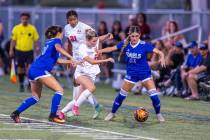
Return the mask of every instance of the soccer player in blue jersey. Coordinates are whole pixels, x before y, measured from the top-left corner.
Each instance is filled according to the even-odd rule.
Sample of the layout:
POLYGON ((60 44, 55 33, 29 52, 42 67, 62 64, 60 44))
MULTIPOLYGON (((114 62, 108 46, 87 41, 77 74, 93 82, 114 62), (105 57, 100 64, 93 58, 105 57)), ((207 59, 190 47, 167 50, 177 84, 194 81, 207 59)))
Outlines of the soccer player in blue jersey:
POLYGON ((160 62, 162 66, 165 66, 164 54, 160 51, 152 46, 152 45, 141 40, 140 39, 140 31, 139 27, 135 26, 131 26, 129 30, 129 35, 125 41, 120 42, 117 46, 109 47, 104 49, 98 50, 98 53, 105 53, 114 51, 119 50, 121 50, 118 60, 124 52, 125 55, 126 65, 126 75, 120 91, 116 98, 115 99, 113 104, 111 113, 108 114, 105 118, 106 122, 112 120, 115 116, 115 114, 133 87, 136 82, 141 81, 148 91, 150 97, 152 101, 153 106, 159 122, 164 122, 165 120, 160 112, 160 108, 161 106, 159 96, 158 98, 158 93, 151 75, 151 70, 148 64, 147 59, 147 54, 149 53, 153 53, 153 52, 159 55, 160 57, 160 62))
POLYGON ((53 76, 50 73, 53 67, 56 63, 63 64, 71 64, 76 65, 77 63, 78 62, 73 60, 71 55, 70 55, 62 48, 62 44, 61 41, 63 37, 63 34, 62 27, 58 26, 51 26, 46 30, 45 35, 47 40, 44 47, 41 55, 34 61, 29 70, 28 75, 29 79, 31 82, 31 86, 32 96, 24 100, 22 103, 10 116, 14 121, 16 123, 21 123, 21 121, 19 115, 24 111, 30 107, 38 102, 41 96, 42 86, 44 85, 49 88, 53 90, 55 93, 52 99, 51 112, 49 116, 49 121, 55 122, 58 123, 63 123, 66 121, 64 120, 59 118, 56 113, 60 104, 61 99, 63 95, 63 89, 53 76), (60 54, 64 55, 65 56, 71 60, 67 60, 61 59, 59 58, 60 54))

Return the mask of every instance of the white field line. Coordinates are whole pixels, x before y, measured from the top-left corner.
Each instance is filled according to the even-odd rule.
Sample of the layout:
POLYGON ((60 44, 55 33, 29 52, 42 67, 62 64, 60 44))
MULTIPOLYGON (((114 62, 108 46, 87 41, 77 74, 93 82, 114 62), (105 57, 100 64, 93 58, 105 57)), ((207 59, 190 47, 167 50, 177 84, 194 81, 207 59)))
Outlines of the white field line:
MULTIPOLYGON (((42 140, 40 139, 11 139, 14 140, 42 140)), ((12 140, 10 139, 0 139, 1 140, 12 140)))
MULTIPOLYGON (((20 117, 23 119, 26 119, 27 120, 40 122, 55 125, 64 126, 69 127, 67 126, 74 128, 86 130, 94 131, 98 132, 111 134, 116 135, 128 137, 141 139, 150 140, 158 140, 160 139, 150 137, 146 137, 133 135, 129 134, 122 133, 110 131, 102 130, 91 128, 84 127, 71 125, 67 124, 60 124, 52 122, 51 122, 44 120, 33 119, 24 117, 20 117)), ((0 114, 0 116, 10 117, 9 116, 9 115, 4 114, 0 114)))

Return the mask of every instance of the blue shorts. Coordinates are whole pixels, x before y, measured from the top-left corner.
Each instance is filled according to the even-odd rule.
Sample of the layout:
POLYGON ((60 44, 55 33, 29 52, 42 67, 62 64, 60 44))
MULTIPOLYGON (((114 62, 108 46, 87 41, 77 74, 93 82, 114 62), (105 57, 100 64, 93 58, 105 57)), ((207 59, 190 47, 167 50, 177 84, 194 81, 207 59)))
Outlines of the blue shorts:
POLYGON ((140 81, 142 82, 152 79, 151 72, 152 71, 149 71, 145 72, 141 72, 137 74, 139 75, 135 74, 136 75, 132 74, 127 73, 124 80, 134 84, 140 81))
POLYGON ((42 70, 31 67, 28 72, 28 75, 29 81, 34 81, 39 79, 40 78, 51 76, 53 76, 46 70, 42 70))

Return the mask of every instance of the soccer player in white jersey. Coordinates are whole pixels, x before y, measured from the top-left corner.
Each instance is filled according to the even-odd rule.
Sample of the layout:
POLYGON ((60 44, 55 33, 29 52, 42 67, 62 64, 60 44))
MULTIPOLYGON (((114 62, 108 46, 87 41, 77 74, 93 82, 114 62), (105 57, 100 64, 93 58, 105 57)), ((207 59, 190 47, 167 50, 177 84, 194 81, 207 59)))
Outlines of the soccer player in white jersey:
MULTIPOLYGON (((67 12, 66 16, 68 24, 65 26, 64 30, 64 34, 65 36, 68 40, 68 42, 72 48, 72 54, 74 59, 78 60, 79 58, 79 46, 83 43, 85 43, 86 39, 85 34, 86 30, 91 29, 93 30, 90 26, 86 24, 79 21, 77 12, 73 10, 71 10, 67 12)), ((94 96, 90 96, 87 100, 95 109, 95 114, 94 112, 93 118, 97 118, 98 116, 102 106, 100 105, 99 104, 94 96)), ((79 97, 78 96, 80 92, 79 87, 79 85, 74 82, 73 93, 73 98, 74 100, 79 97)), ((64 112, 67 112, 67 110, 72 108, 73 104, 73 102, 69 102, 65 108, 60 112, 60 117, 63 118, 64 116, 64 112)), ((103 41, 107 39, 111 39, 113 38, 112 34, 108 33, 107 35, 100 36, 98 40, 103 41)))
MULTIPOLYGON (((106 62, 110 62, 114 63, 114 59, 112 58, 110 58, 102 60, 97 60, 95 59, 96 55, 96 52, 95 52, 99 45, 99 39, 95 31, 91 29, 88 29, 86 32, 86 42, 80 45, 78 49, 79 51, 78 56, 78 60, 83 61, 84 61, 83 65, 77 66, 74 74, 75 82, 80 85, 80 94, 76 100, 73 99, 74 104, 72 108, 72 113, 75 115, 79 115, 79 107, 81 104, 92 96, 96 89, 95 84, 94 84, 96 76, 100 73, 100 69, 98 64, 106 62)), ((66 110, 61 110, 64 111, 68 111, 66 110)))

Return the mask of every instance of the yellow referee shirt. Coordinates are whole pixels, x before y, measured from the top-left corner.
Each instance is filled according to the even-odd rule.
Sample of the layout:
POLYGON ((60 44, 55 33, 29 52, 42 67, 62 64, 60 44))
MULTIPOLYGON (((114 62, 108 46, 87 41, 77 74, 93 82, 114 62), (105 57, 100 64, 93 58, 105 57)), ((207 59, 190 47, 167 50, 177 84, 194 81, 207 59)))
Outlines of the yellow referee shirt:
POLYGON ((26 26, 21 25, 23 24, 19 24, 15 26, 14 27, 12 31, 11 39, 15 41, 16 41, 16 45, 15 49, 19 51, 23 51, 24 52, 33 50, 33 44, 35 40, 36 42, 39 38, 39 35, 36 29, 33 25, 29 24, 26 26))

